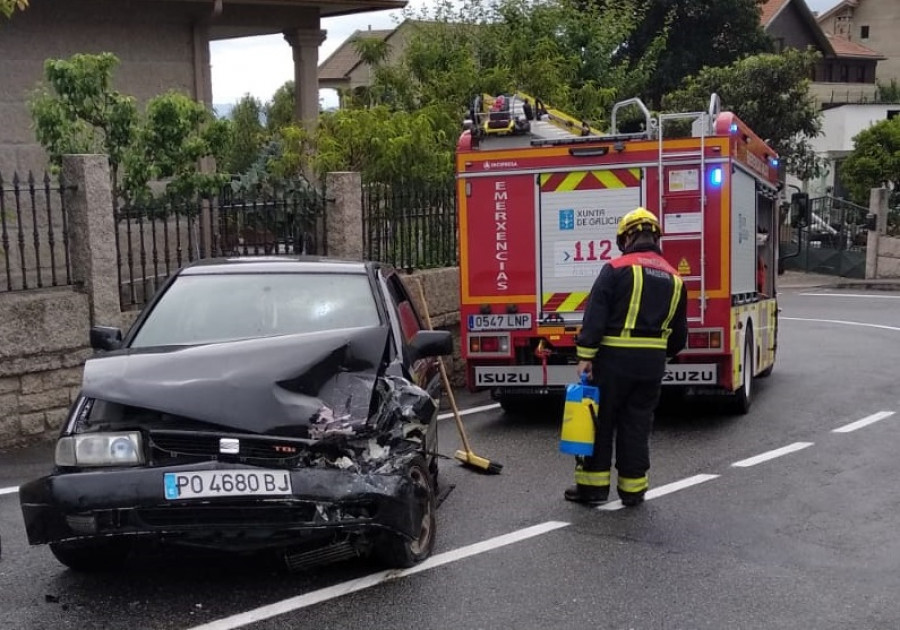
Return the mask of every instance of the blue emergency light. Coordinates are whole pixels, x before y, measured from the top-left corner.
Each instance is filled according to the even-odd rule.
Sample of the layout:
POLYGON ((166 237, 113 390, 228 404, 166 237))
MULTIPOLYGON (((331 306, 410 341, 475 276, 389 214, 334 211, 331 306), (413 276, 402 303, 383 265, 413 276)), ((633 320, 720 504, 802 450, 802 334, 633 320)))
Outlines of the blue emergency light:
POLYGON ((723 173, 721 168, 713 168, 710 172, 710 184, 713 186, 720 186, 723 181, 723 173))
POLYGON ((736 123, 731 123, 729 129, 730 133, 737 133, 738 129, 738 124, 736 123))

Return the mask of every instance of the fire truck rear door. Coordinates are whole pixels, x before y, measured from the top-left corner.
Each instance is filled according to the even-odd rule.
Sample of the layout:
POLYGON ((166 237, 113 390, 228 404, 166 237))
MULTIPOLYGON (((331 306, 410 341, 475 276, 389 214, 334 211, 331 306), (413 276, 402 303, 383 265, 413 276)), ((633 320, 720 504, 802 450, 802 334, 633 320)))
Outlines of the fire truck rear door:
POLYGON ((567 172, 543 173, 537 176, 540 189, 538 220, 538 268, 539 278, 538 305, 539 319, 543 322, 580 323, 591 286, 602 267, 616 255, 616 227, 622 215, 642 205, 645 195, 642 170, 637 168, 613 168, 567 172))

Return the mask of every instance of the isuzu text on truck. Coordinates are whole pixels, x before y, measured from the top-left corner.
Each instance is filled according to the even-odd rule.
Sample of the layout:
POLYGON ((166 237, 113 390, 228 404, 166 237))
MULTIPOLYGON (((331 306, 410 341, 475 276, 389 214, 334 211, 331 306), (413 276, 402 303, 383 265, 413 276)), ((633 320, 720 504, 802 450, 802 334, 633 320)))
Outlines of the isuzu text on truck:
POLYGON ((609 136, 522 94, 504 96, 501 103, 488 96, 477 98, 458 144, 456 161, 460 252, 462 335, 469 388, 489 388, 506 409, 532 395, 550 392, 575 380, 575 343, 589 291, 601 267, 619 253, 615 246, 617 222, 626 213, 642 205, 658 215, 663 231, 663 256, 681 273, 688 291, 689 338, 687 348, 670 363, 663 383, 689 392, 727 394, 741 413, 750 407, 753 378, 772 372, 777 348, 776 282, 779 196, 778 155, 733 113, 720 111, 718 96, 713 95, 708 111, 653 116, 638 98, 614 105, 609 136), (623 107, 637 107, 644 116, 642 132, 617 133, 617 119, 623 107), (663 132, 681 126, 683 137, 665 137, 663 132))

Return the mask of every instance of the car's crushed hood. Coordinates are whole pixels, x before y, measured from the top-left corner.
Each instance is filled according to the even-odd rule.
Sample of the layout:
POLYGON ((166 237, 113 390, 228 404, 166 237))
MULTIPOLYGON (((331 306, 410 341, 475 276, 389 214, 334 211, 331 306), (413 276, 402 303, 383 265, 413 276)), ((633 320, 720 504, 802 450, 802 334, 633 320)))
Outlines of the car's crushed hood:
POLYGON ((82 393, 85 397, 157 412, 171 418, 189 419, 222 430, 308 438, 321 437, 330 432, 352 433, 371 423, 381 403, 373 402, 373 394, 380 381, 390 380, 390 374, 400 375, 399 364, 389 362, 389 329, 384 326, 273 337, 185 347, 126 349, 89 359, 85 365, 82 393))

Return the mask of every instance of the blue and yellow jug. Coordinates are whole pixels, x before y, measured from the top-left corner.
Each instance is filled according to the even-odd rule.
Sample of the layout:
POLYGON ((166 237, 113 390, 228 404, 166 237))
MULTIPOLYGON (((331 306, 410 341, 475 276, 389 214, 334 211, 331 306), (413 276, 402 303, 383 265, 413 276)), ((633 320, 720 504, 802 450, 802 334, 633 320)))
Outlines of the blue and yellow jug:
POLYGON ((575 383, 567 385, 563 420, 559 448, 562 453, 580 456, 590 456, 593 452, 595 429, 594 421, 599 405, 599 387, 588 385, 586 374, 582 374, 580 383, 575 383))

